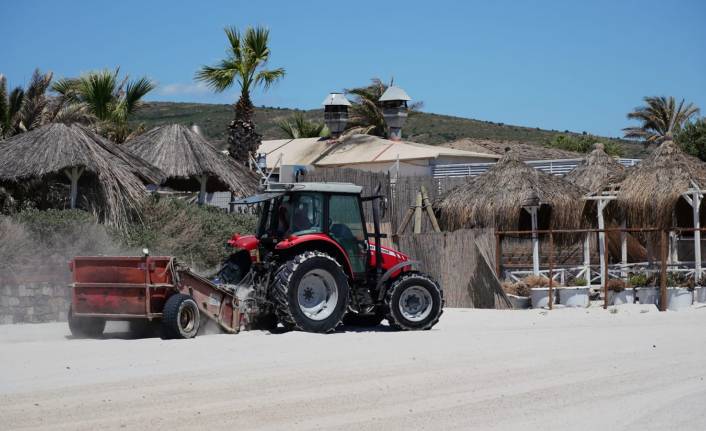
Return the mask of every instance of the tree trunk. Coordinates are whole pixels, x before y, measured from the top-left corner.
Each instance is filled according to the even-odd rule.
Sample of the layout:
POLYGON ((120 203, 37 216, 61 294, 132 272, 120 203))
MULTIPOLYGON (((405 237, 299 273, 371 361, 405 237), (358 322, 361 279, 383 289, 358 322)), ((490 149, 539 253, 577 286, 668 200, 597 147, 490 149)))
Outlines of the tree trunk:
POLYGON ((262 136, 256 132, 252 118, 254 114, 254 107, 250 99, 248 94, 243 94, 235 106, 235 117, 229 126, 228 143, 228 147, 231 157, 245 165, 248 165, 248 154, 255 156, 258 148, 261 143, 262 136))

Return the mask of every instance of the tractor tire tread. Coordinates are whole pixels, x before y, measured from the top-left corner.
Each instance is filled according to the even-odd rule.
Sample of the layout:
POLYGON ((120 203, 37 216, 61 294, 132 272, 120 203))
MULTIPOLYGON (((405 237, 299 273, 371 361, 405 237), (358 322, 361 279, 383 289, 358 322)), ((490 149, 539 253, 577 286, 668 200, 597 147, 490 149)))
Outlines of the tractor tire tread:
POLYGON ((429 275, 421 272, 411 271, 403 274, 395 280, 387 290, 384 301, 386 312, 386 318, 391 328, 402 331, 417 330, 428 330, 438 323, 440 318, 443 313, 445 301, 442 287, 429 275), (396 318, 392 312, 392 305, 391 307, 392 298, 396 291, 403 283, 403 282, 411 278, 420 278, 425 280, 431 284, 438 292, 440 299, 439 311, 436 316, 422 327, 416 328, 407 326, 396 318))
MULTIPOLYGON (((309 259, 318 257, 330 260, 343 272, 341 265, 332 257, 325 253, 317 251, 306 251, 297 255, 279 267, 274 276, 273 297, 275 304, 275 309, 278 319, 287 330, 292 330, 307 331, 293 316, 289 305, 288 294, 291 278, 299 266, 309 259)), ((341 326, 345 312, 343 312, 337 323, 325 333, 334 332, 337 327, 341 326)), ((347 308, 347 298, 345 298, 346 306, 344 310, 347 308)))

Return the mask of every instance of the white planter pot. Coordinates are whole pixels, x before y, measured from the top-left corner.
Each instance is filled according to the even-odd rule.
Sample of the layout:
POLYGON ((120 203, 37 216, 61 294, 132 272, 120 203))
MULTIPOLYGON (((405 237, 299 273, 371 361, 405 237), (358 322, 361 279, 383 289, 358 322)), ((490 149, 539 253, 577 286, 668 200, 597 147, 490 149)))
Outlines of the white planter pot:
POLYGON ((609 303, 613 305, 633 304, 635 301, 635 291, 631 288, 627 288, 622 291, 618 292, 609 291, 609 303))
MULTIPOLYGON (((532 308, 546 308, 550 305, 549 291, 549 287, 542 287, 538 288, 531 288, 531 302, 532 308)), ((554 303, 554 299, 552 298, 552 304, 554 303)), ((554 291, 557 289, 553 289, 554 291)))
POLYGON ((656 305, 658 303, 659 295, 659 288, 655 287, 637 287, 636 290, 636 295, 638 300, 640 304, 652 304, 656 305))
POLYGON ((530 308, 530 297, 520 296, 511 294, 507 294, 513 309, 526 309, 530 308))
POLYGON ((559 300, 560 304, 570 307, 579 307, 584 308, 589 306, 589 300, 590 288, 578 286, 576 287, 566 287, 558 289, 559 295, 559 300))
POLYGON ((674 311, 687 308, 691 306, 693 297, 693 293, 686 288, 676 287, 667 287, 667 299, 668 309, 674 311))
POLYGON ((697 286, 694 291, 695 301, 701 303, 706 303, 706 286, 697 286))

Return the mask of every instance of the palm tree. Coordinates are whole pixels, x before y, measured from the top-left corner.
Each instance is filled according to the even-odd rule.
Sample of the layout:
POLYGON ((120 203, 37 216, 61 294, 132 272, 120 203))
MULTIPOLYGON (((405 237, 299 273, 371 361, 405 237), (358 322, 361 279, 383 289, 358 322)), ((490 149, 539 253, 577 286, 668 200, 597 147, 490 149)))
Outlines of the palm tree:
POLYGON ((328 131, 325 126, 325 124, 307 120, 303 114, 299 112, 297 112, 290 118, 277 123, 278 128, 284 133, 287 138, 291 139, 304 138, 322 137, 328 135, 328 131))
POLYGON ((235 106, 235 116, 229 127, 228 145, 231 156, 240 162, 247 163, 249 155, 255 153, 261 141, 261 137, 256 131, 252 120, 254 113, 254 107, 250 98, 251 91, 260 85, 266 90, 285 75, 284 68, 266 69, 267 63, 270 57, 269 38, 269 30, 263 27, 248 27, 243 36, 235 27, 229 27, 224 29, 228 40, 227 57, 214 66, 203 66, 196 74, 196 79, 205 83, 217 92, 222 92, 237 83, 240 88, 240 97, 235 106))
POLYGON ((674 97, 644 97, 646 105, 635 108, 634 111, 627 114, 627 118, 640 121, 642 124, 637 127, 629 127, 623 129, 625 138, 636 139, 641 139, 646 147, 653 143, 658 144, 665 140, 670 139, 694 116, 699 113, 699 108, 691 103, 685 104, 684 99, 677 105, 674 97))
POLYGON ((49 104, 49 98, 45 95, 54 75, 50 72, 42 74, 37 68, 33 74, 30 82, 25 90, 20 86, 14 88, 8 95, 6 78, 0 74, 0 138, 4 138, 28 131, 40 126, 47 120, 46 111, 49 104))
MULTIPOLYGON (((350 115, 347 134, 354 133, 358 133, 369 134, 383 137, 387 136, 388 132, 387 126, 380 106, 378 101, 387 88, 393 84, 392 79, 389 85, 385 84, 378 78, 373 78, 370 85, 363 87, 354 88, 345 90, 345 92, 353 96, 352 105, 349 109, 350 115)), ((408 109, 412 113, 419 110, 422 106, 422 102, 417 102, 410 105, 408 109)))
POLYGON ((145 77, 130 81, 127 75, 122 80, 118 78, 119 68, 113 71, 106 70, 90 72, 77 78, 64 78, 54 83, 52 89, 59 94, 57 113, 62 109, 76 113, 83 112, 86 120, 94 119, 99 132, 117 143, 121 143, 128 139, 135 130, 128 122, 129 118, 142 107, 142 98, 156 87, 155 83, 145 77))

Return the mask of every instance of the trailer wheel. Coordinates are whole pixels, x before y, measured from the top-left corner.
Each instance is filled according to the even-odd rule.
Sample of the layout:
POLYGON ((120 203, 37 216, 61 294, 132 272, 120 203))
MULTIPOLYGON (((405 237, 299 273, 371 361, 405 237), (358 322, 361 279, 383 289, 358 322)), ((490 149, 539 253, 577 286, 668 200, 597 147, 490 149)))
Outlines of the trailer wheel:
POLYGON ((276 274, 272 295, 276 305, 276 312, 279 319, 285 328, 291 327, 303 331, 325 333, 334 331, 341 323, 348 306, 349 288, 347 278, 339 263, 325 252, 309 251, 296 256, 280 267, 276 274))
POLYGON ((68 316, 68 322, 70 331, 73 336, 77 338, 95 338, 101 336, 104 331, 106 323, 105 319, 94 317, 85 317, 73 316, 72 307, 69 305, 68 316))
POLYGON ((191 296, 184 294, 174 294, 167 299, 163 309, 162 327, 163 337, 169 339, 186 339, 195 337, 198 331, 200 322, 200 316, 198 306, 191 296))
POLYGON ((400 330, 429 330, 438 322, 443 310, 444 301, 442 288, 428 275, 416 272, 411 272, 402 275, 392 283, 385 296, 385 303, 387 307, 387 313, 386 317, 391 327, 400 330))

